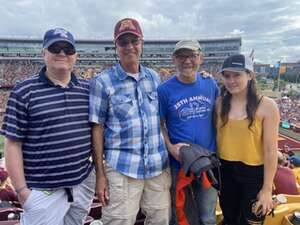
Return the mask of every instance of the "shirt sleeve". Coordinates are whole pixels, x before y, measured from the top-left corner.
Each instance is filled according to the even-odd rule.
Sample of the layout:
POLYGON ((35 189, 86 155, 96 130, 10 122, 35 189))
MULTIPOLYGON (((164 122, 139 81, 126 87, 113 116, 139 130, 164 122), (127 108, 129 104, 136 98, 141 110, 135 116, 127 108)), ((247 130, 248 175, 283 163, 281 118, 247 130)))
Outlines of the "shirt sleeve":
POLYGON ((213 82, 215 86, 215 97, 216 97, 220 96, 221 92, 220 93, 220 88, 217 83, 214 77, 213 79, 212 77, 213 81, 213 82))
POLYGON ((105 88, 101 82, 96 78, 98 77, 95 77, 90 80, 89 106, 89 121, 94 123, 101 124, 105 123, 107 115, 108 103, 108 96, 106 92, 105 93, 105 88))
POLYGON ((18 94, 16 90, 17 89, 13 89, 10 94, 7 104, 2 127, 0 134, 10 139, 21 141, 26 137, 26 134, 28 123, 27 109, 26 106, 27 105, 25 99, 18 94))

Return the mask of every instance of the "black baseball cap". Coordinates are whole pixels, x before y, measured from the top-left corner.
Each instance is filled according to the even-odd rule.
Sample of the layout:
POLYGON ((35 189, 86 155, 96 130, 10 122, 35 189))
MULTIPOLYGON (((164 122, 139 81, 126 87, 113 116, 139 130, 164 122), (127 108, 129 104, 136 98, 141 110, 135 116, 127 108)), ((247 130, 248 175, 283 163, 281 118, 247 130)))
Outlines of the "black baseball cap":
POLYGON ((253 63, 252 59, 249 57, 242 54, 237 54, 235 55, 229 56, 229 57, 225 59, 222 65, 221 72, 227 71, 240 72, 248 70, 249 71, 254 72, 253 63))

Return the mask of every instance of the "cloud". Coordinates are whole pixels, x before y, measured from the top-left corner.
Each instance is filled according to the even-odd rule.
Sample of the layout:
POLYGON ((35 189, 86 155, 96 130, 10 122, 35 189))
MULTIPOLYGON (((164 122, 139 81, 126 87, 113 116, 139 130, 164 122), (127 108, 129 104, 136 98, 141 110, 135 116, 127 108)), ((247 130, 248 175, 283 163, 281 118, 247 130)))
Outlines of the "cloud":
POLYGON ((246 32, 238 29, 235 29, 231 32, 229 33, 234 36, 236 36, 234 35, 239 36, 245 33, 246 32))

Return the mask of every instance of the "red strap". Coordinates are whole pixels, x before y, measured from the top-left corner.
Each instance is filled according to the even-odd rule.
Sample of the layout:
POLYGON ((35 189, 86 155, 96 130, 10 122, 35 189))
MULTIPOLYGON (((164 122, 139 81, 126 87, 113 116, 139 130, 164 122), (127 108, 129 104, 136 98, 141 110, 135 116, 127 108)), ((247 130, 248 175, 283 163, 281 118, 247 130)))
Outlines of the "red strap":
POLYGON ((202 172, 202 186, 207 189, 211 187, 212 186, 210 181, 209 180, 207 176, 207 173, 206 172, 202 172))
MULTIPOLYGON (((197 178, 192 174, 188 177, 185 176, 184 173, 183 169, 181 169, 178 174, 176 182, 176 201, 175 206, 176 204, 176 210, 178 225, 189 225, 188 221, 185 214, 184 208, 185 202, 185 198, 184 187, 192 183, 193 180, 197 178)), ((208 178, 206 172, 203 172, 201 176, 202 177, 201 182, 202 180, 202 186, 205 188, 209 188, 211 187, 211 183, 208 178)))

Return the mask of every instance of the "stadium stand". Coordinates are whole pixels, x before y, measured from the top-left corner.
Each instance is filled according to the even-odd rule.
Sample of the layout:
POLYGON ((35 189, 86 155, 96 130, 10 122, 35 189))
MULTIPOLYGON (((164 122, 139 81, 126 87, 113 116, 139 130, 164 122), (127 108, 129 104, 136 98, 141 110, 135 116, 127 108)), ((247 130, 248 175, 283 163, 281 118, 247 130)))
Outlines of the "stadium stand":
MULTIPOLYGON (((16 83, 23 80, 27 77, 37 73, 43 64, 43 60, 41 54, 41 50, 42 40, 38 39, 10 38, 0 38, 0 126, 2 123, 2 117, 10 90, 16 83)), ((75 70, 76 74, 88 79, 111 65, 117 60, 115 52, 115 47, 112 40, 77 40, 77 50, 79 57, 75 70)), ((177 40, 161 40, 145 40, 143 52, 142 62, 148 66, 159 72, 163 80, 164 80, 174 73, 174 69, 171 60, 173 49, 177 40)), ((204 62, 203 69, 213 74, 216 74, 224 58, 229 55, 239 53, 241 49, 241 40, 240 36, 235 38, 231 38, 209 39, 199 40, 204 54, 204 62)))

